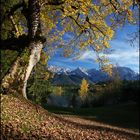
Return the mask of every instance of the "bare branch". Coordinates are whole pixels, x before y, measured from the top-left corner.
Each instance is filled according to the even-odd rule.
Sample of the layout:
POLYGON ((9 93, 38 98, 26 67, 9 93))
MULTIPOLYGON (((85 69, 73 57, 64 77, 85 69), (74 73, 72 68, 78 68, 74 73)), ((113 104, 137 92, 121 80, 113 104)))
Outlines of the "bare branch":
POLYGON ((113 0, 109 0, 111 5, 112 5, 116 12, 118 9, 117 8, 112 1, 113 0))
POLYGON ((102 30, 94 24, 93 24, 89 21, 89 17, 87 15, 86 20, 86 22, 88 22, 91 28, 91 26, 92 26, 96 28, 98 30, 105 36, 106 36, 102 30))
POLYGON ((14 28, 16 33, 16 35, 18 38, 21 34, 17 25, 15 22, 15 21, 12 15, 9 16, 9 17, 14 28))
POLYGON ((11 38, 4 40, 0 40, 1 44, 0 50, 14 50, 19 52, 19 51, 23 50, 28 43, 28 39, 27 36, 23 35, 24 36, 20 36, 17 38, 11 38))
POLYGON ((73 44, 76 40, 80 38, 80 37, 83 33, 83 31, 81 31, 78 36, 75 37, 77 38, 73 38, 69 45, 73 44))
POLYGON ((79 27, 83 30, 83 26, 79 24, 75 18, 71 16, 67 16, 74 21, 78 26, 79 27))

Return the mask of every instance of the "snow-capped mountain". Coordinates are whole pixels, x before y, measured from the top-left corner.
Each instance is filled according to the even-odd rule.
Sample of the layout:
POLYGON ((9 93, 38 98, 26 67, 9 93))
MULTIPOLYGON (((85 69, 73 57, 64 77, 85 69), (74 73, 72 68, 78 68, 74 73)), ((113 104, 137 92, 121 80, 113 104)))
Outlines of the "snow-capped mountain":
MULTIPOLYGON (((76 84, 74 85, 80 84, 82 79, 84 78, 90 83, 96 83, 104 81, 106 81, 110 80, 110 77, 105 73, 99 70, 93 69, 85 70, 87 69, 81 68, 79 67, 73 70, 72 70, 68 68, 64 68, 53 66, 51 66, 47 68, 49 70, 55 74, 53 80, 52 78, 52 83, 56 85, 67 85, 76 84)), ((119 75, 120 79, 123 80, 137 80, 139 79, 139 75, 129 68, 127 67, 114 67, 113 70, 113 75, 115 78, 116 74, 119 75)))
POLYGON ((120 79, 125 80, 134 80, 136 78, 138 74, 134 72, 134 71, 127 67, 114 67, 113 70, 113 74, 115 77, 115 74, 118 74, 120 78, 120 79))
POLYGON ((53 73, 56 74, 62 74, 62 73, 66 74, 70 72, 71 70, 68 68, 59 67, 55 66, 48 66, 47 69, 53 73))
POLYGON ((89 75, 86 69, 79 67, 78 68, 74 70, 69 73, 71 75, 78 75, 82 77, 88 76, 89 75))
POLYGON ((109 78, 109 76, 105 73, 99 70, 94 69, 90 69, 89 71, 88 69, 89 78, 90 76, 91 81, 96 82, 107 81, 109 78))

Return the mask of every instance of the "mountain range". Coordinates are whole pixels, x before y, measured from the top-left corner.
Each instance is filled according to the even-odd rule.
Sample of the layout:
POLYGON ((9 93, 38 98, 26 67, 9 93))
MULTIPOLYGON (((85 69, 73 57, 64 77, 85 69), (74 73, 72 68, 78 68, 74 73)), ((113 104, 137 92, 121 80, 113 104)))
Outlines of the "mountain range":
MULTIPOLYGON (((82 79, 85 78, 88 82, 89 83, 93 83, 104 82, 110 80, 111 80, 108 74, 100 70, 92 69, 86 69, 79 67, 73 70, 69 69, 70 68, 65 68, 54 66, 50 66, 46 68, 54 74, 54 75, 53 79, 51 81, 53 85, 75 85, 80 84, 82 79)), ((120 78, 122 80, 138 80, 139 78, 139 74, 134 72, 133 70, 127 67, 113 67, 112 71, 113 73, 113 77, 115 77, 116 73, 120 78)))

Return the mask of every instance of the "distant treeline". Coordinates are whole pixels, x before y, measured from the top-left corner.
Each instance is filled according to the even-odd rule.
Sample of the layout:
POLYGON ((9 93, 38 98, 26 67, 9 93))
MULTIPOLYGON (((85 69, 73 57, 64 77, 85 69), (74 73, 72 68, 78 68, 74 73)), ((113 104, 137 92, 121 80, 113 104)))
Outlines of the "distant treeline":
POLYGON ((140 85, 139 84, 139 80, 135 81, 122 81, 118 78, 111 81, 105 82, 101 82, 97 84, 89 84, 88 87, 87 92, 85 97, 84 95, 84 101, 80 96, 80 92, 79 94, 80 88, 83 86, 79 85, 68 85, 63 86, 55 85, 51 85, 50 80, 39 79, 34 82, 31 80, 29 81, 28 90, 28 96, 31 100, 44 106, 44 104, 47 104, 47 100, 50 95, 58 96, 67 97, 69 102, 69 105, 73 107, 93 107, 110 105, 122 103, 132 101, 138 104, 139 102, 139 89, 140 85))

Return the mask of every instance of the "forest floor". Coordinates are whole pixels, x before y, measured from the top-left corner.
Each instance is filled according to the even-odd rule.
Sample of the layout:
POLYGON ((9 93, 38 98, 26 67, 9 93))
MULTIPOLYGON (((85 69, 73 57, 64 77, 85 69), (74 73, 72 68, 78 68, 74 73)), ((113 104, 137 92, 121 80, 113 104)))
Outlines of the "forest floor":
POLYGON ((79 116, 73 115, 63 115, 51 113, 44 109, 39 106, 35 105, 29 101, 26 100, 20 97, 16 97, 12 95, 1 95, 1 140, 139 140, 139 133, 130 129, 126 129, 109 125, 95 121, 91 120, 88 120, 79 116))

